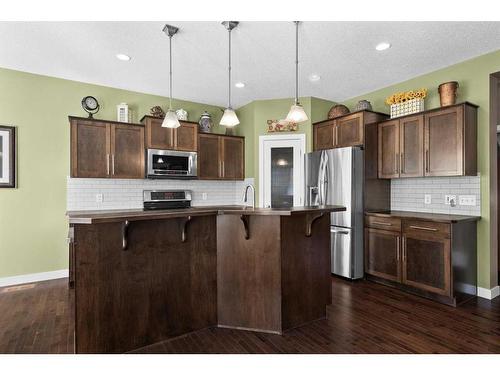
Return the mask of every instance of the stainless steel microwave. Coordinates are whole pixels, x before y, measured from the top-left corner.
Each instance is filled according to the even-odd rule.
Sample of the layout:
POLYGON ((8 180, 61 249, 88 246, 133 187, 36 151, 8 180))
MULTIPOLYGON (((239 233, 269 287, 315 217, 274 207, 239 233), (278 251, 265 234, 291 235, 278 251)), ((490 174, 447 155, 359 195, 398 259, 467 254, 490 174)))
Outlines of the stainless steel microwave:
POLYGON ((188 152, 168 150, 152 149, 147 149, 147 178, 155 179, 164 178, 197 178, 197 152, 188 152))

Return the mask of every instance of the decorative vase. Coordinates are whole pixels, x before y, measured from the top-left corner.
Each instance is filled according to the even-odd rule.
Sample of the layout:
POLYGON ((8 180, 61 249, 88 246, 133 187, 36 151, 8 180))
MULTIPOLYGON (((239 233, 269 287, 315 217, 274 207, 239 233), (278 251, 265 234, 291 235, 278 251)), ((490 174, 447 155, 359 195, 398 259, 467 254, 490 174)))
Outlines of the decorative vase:
POLYGON ((182 121, 187 121, 188 119, 188 114, 186 110, 182 109, 177 109, 176 112, 178 119, 182 121))
POLYGON ((206 111, 204 111, 199 120, 199 130, 202 132, 206 133, 210 133, 213 125, 212 118, 210 114, 206 111))
POLYGON ((161 107, 159 106, 155 106, 150 109, 150 114, 154 117, 160 118, 164 118, 165 117, 165 113, 161 107))
POLYGON ((372 106, 370 102, 367 100, 359 100, 355 108, 355 111, 370 110, 372 110, 372 106))
POLYGON ((440 97, 440 101, 441 107, 453 105, 456 103, 457 93, 457 91, 459 87, 459 83, 455 81, 453 81, 449 82, 443 83, 439 85, 438 90, 440 97))

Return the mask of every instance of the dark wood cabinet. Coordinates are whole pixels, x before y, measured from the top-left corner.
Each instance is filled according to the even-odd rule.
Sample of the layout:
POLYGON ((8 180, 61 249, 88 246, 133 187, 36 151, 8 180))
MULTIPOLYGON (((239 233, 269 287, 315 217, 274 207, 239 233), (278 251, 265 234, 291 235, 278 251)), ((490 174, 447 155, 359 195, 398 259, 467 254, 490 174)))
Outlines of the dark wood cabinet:
POLYGON ((379 178, 394 178, 399 177, 399 120, 392 120, 379 124, 378 132, 379 152, 378 157, 379 161, 378 166, 379 170, 378 172, 379 178))
POLYGON ((379 123, 379 178, 385 179, 405 177, 440 176, 454 176, 477 175, 477 106, 469 103, 463 103, 457 105, 428 111, 418 115, 411 115, 392 120, 379 123))
POLYGON ((181 126, 175 129, 165 128, 161 126, 163 119, 151 116, 145 116, 141 119, 141 123, 145 125, 145 142, 146 148, 169 150, 190 151, 197 151, 198 147, 198 124, 193 122, 180 121, 181 126))
POLYGON ((356 113, 342 117, 335 121, 335 141, 336 147, 345 147, 363 145, 364 139, 364 131, 363 112, 359 113, 356 113))
POLYGON ((422 233, 405 233, 402 240, 403 256, 403 277, 402 282, 407 285, 439 294, 450 296, 450 274, 451 270, 450 257, 450 238, 441 238, 430 235, 423 228, 422 233))
POLYGON ((330 149, 335 147, 334 135, 334 131, 335 127, 334 124, 334 120, 330 120, 317 125, 313 126, 313 138, 314 150, 330 149))
POLYGON ((218 135, 214 134, 199 134, 198 139, 199 146, 198 157, 198 175, 200 179, 215 180, 243 180, 245 176, 244 167, 244 137, 218 135))
POLYGON ((115 178, 143 178, 145 173, 144 137, 144 128, 140 126, 122 125, 115 124, 111 126, 111 176, 115 178))
POLYGON ((71 177, 86 178, 144 178, 145 153, 144 148, 144 127, 139 124, 128 124, 99 120, 91 120, 83 118, 70 117, 71 131, 71 177))
POLYGON ((400 258, 401 254, 400 245, 400 233, 371 228, 365 228, 365 272, 388 280, 397 281, 401 281, 401 267, 400 258))
POLYGON ((381 121, 387 118, 386 114, 370 111, 360 111, 354 113, 323 121, 313 124, 313 150, 318 150, 354 146, 363 146, 365 143, 365 125, 375 123, 381 121))
POLYGON ((365 218, 365 270, 367 278, 401 288, 401 289, 452 305, 465 301, 475 295, 477 289, 476 218, 463 216, 412 213, 402 213, 393 212, 389 214, 367 214, 365 218))
POLYGON ((110 124, 102 122, 89 120, 81 120, 71 119, 71 177, 88 178, 109 177, 110 173, 110 149, 111 145, 110 140, 110 124))
POLYGON ((399 121, 399 135, 400 139, 399 143, 400 147, 400 177, 419 177, 423 176, 423 167, 424 125, 424 117, 419 115, 404 118, 399 121))

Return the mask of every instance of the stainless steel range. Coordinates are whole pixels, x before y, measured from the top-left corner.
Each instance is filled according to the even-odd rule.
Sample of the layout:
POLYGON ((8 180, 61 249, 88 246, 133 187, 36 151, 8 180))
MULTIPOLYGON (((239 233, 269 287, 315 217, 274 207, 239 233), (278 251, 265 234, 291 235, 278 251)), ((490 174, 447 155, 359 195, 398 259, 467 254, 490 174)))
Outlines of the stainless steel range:
POLYGON ((144 190, 143 193, 143 206, 145 210, 174 209, 188 208, 191 207, 192 193, 190 190, 144 190))

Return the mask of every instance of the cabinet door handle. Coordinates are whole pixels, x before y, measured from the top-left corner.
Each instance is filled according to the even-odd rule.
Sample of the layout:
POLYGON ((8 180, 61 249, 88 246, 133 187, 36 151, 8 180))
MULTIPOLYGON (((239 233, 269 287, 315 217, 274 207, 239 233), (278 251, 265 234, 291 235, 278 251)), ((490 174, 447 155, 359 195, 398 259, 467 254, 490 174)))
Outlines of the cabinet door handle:
POLYGON ((398 167, 399 155, 397 152, 395 155, 395 173, 398 173, 399 169, 398 167))
POLYGON ((334 143, 336 147, 338 144, 338 125, 336 125, 335 128, 335 140, 334 142, 336 143, 334 143))
POLYGON ((112 170, 112 174, 114 177, 115 173, 115 159, 114 154, 111 155, 112 163, 111 162, 112 170))
POLYGON ((222 161, 222 173, 221 173, 223 178, 224 176, 225 178, 225 173, 224 166, 225 168, 224 161, 222 161))
POLYGON ((106 159, 107 171, 107 175, 110 175, 110 155, 108 154, 106 154, 106 159))
POLYGON ((396 239, 397 243, 397 260, 399 263, 400 259, 400 238, 398 235, 396 239))
POLYGON ((406 262, 406 240, 404 236, 402 238, 402 258, 403 262, 406 262))
POLYGON ((425 167, 426 172, 430 172, 429 171, 430 166, 429 168, 430 161, 429 156, 429 150, 426 150, 425 160, 426 168, 425 167))
POLYGON ((434 228, 418 226, 416 226, 410 225, 412 226, 408 226, 413 229, 429 231, 433 231, 434 232, 439 230, 435 228, 434 228))
POLYGON ((401 152, 400 157, 400 165, 401 169, 400 172, 403 173, 404 173, 404 154, 405 153, 401 152))
POLYGON ((392 226, 392 223, 382 222, 378 222, 374 221, 373 224, 378 225, 388 226, 392 226))

